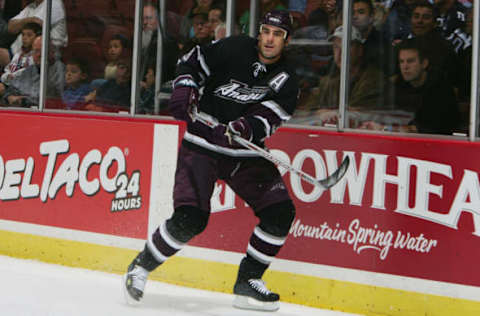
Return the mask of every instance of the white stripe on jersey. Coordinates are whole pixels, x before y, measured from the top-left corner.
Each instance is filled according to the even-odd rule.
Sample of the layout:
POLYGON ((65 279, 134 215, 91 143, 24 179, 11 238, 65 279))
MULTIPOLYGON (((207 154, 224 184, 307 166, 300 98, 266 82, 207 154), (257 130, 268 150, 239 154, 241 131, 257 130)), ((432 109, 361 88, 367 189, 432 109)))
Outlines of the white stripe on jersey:
POLYGON ((184 135, 184 139, 190 142, 199 146, 215 152, 230 156, 237 157, 259 157, 260 155, 256 152, 252 150, 246 149, 234 149, 213 144, 201 137, 190 133, 187 130, 184 135))
POLYGON ((284 111, 282 107, 277 103, 271 100, 268 101, 261 102, 261 104, 265 106, 271 110, 283 121, 288 121, 291 117, 288 113, 284 111))
POLYGON ((203 70, 207 76, 208 78, 210 75, 210 70, 207 64, 199 46, 197 46, 197 58, 200 63, 201 66, 203 70))
POLYGON ((265 128, 264 129, 266 137, 270 137, 272 131, 271 126, 268 121, 268 120, 260 116, 256 115, 254 117, 262 122, 265 128))

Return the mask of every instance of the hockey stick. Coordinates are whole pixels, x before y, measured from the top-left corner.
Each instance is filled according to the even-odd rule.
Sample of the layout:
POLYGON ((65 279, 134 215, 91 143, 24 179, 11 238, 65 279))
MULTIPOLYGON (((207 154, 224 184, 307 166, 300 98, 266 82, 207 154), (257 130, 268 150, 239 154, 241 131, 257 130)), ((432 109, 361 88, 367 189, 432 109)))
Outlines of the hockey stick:
MULTIPOLYGON (((233 140, 246 148, 254 151, 260 154, 261 156, 277 165, 278 165, 299 176, 307 182, 326 190, 338 183, 345 174, 348 168, 350 160, 348 156, 344 159, 338 169, 331 175, 324 179, 316 179, 312 176, 302 171, 295 168, 288 163, 274 156, 270 152, 251 142, 237 135, 232 135, 233 140)), ((191 113, 193 121, 199 120, 198 121, 212 128, 220 124, 216 119, 205 113, 199 112, 194 108, 191 113)))

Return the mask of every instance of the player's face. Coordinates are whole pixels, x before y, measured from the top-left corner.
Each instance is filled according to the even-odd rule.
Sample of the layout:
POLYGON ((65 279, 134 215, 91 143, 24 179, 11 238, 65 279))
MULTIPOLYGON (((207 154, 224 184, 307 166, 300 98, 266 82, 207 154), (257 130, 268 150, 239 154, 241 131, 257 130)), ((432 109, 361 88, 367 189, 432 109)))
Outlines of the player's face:
POLYGON ((280 59, 282 52, 284 48, 288 43, 287 32, 281 28, 275 26, 269 25, 262 25, 260 28, 260 32, 258 36, 258 40, 259 56, 260 61, 265 64, 269 64, 274 63, 280 59))
POLYGON ((410 82, 413 83, 421 78, 426 69, 428 65, 427 60, 420 61, 418 51, 411 49, 404 49, 399 51, 399 63, 401 74, 403 78, 406 82, 410 82))

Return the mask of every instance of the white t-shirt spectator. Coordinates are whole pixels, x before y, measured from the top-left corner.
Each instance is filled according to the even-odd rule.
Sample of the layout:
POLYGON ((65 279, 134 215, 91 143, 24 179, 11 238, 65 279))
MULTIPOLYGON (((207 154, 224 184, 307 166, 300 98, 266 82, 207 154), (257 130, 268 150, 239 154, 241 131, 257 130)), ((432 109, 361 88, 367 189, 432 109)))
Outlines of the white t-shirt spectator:
MULTIPOLYGON (((51 28, 50 39, 54 46, 59 47, 66 47, 68 43, 68 39, 65 10, 62 0, 52 0, 51 21, 51 28)), ((17 19, 23 19, 29 17, 36 17, 42 20, 44 19, 46 4, 45 0, 43 2, 37 5, 35 1, 26 6, 19 14, 12 18, 12 20, 17 19)), ((20 52, 22 45, 21 35, 20 33, 11 46, 13 54, 20 52)))

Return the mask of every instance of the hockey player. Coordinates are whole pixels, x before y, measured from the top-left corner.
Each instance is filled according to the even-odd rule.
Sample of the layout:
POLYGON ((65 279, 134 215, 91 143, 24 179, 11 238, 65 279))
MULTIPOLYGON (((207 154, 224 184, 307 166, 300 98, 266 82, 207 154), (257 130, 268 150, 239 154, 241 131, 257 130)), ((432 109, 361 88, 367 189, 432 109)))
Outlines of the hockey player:
POLYGON ((178 156, 173 197, 174 201, 174 213, 149 237, 145 247, 128 267, 124 287, 127 301, 134 303, 141 301, 148 274, 177 252, 190 240, 205 229, 210 215, 210 199, 217 179, 223 179, 253 210, 259 221, 251 236, 245 257, 241 261, 236 282, 233 289, 235 296, 234 307, 274 311, 279 308, 279 295, 270 291, 260 279, 284 243, 295 215, 295 208, 280 174, 275 165, 259 156, 256 152, 243 148, 232 139, 232 135, 240 136, 262 146, 265 139, 273 134, 279 126, 290 118, 296 106, 299 88, 294 69, 283 53, 292 30, 292 19, 287 11, 274 10, 266 14, 261 23, 257 40, 243 35, 226 38, 207 46, 194 48, 180 60, 168 110, 177 119, 187 121, 187 128, 178 156), (221 123, 213 129, 195 120, 193 112, 200 111, 221 123), (256 300, 253 305, 250 299, 256 300))

